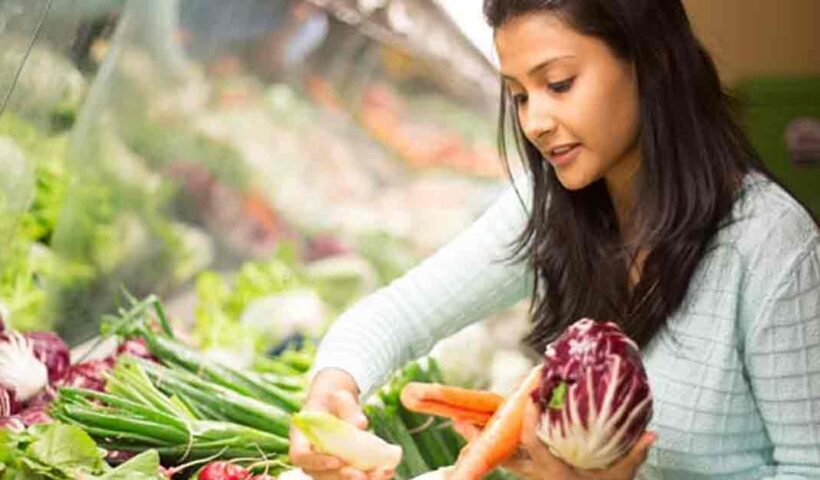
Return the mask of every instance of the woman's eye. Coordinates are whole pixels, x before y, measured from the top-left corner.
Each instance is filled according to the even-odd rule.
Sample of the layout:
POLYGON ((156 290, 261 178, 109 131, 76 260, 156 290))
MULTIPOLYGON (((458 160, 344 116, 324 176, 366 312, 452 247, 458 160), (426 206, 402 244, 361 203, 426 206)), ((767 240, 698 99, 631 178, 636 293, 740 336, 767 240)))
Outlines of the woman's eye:
POLYGON ((515 94, 511 97, 513 98, 513 102, 518 106, 525 104, 527 100, 527 98, 526 94, 515 94))
POLYGON ((574 82, 575 78, 576 77, 572 77, 565 80, 557 82, 549 83, 548 88, 552 91, 556 93, 565 93, 570 90, 574 82))

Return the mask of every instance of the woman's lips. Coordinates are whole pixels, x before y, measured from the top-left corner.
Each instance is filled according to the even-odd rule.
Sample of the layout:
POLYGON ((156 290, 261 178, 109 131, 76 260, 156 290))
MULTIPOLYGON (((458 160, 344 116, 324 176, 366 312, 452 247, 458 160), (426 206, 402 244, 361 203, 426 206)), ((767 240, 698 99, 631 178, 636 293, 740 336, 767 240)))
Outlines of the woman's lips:
POLYGON ((557 167, 561 167, 566 165, 570 163, 577 157, 580 152, 580 144, 573 144, 569 150, 565 149, 560 149, 563 151, 559 154, 548 155, 546 158, 553 166, 557 167))

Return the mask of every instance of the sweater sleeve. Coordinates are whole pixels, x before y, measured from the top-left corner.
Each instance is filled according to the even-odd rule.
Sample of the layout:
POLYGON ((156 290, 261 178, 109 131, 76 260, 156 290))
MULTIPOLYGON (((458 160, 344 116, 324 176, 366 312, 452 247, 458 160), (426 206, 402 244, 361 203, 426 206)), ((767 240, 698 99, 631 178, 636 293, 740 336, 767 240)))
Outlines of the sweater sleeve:
POLYGON ((771 462, 761 477, 773 480, 820 478, 820 238, 815 234, 802 244, 798 254, 773 258, 771 250, 763 273, 771 279, 770 287, 754 292, 760 300, 760 307, 748 328, 745 343, 745 360, 751 386, 773 447, 771 462))
POLYGON ((408 361, 426 354, 438 340, 453 334, 472 323, 516 303, 527 295, 532 284, 525 263, 508 261, 512 243, 524 229, 528 216, 530 189, 519 185, 520 199, 512 186, 472 225, 432 256, 391 284, 368 296, 341 315, 328 331, 320 345, 312 373, 328 368, 338 368, 351 374, 360 389, 362 398, 366 398, 385 382, 394 371, 408 361))

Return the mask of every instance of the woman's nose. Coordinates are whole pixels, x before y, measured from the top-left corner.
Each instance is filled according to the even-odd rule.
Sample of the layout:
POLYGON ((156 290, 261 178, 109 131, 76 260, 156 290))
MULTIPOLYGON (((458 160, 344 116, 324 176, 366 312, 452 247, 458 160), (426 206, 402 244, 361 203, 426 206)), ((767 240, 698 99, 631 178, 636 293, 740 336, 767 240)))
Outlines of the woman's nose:
POLYGON ((555 130, 557 123, 554 113, 545 105, 533 102, 529 106, 525 121, 524 132, 531 142, 543 145, 543 138, 555 130))

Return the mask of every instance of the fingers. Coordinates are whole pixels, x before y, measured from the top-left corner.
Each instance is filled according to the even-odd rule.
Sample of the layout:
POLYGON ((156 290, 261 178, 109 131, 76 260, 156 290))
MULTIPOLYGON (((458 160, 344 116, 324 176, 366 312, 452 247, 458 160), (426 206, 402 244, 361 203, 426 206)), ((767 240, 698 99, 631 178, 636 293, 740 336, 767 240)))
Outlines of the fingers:
POLYGON ((308 470, 322 472, 340 469, 344 464, 341 460, 336 457, 321 454, 316 452, 306 437, 295 428, 291 428, 290 439, 289 456, 294 465, 298 466, 306 471, 308 470))
POLYGON ((653 432, 645 432, 636 443, 624 457, 606 470, 597 472, 585 472, 587 478, 599 479, 622 478, 633 478, 640 467, 645 461, 647 457, 649 449, 658 436, 653 432))
POLYGON ((529 401, 525 407, 522 424, 521 444, 525 446, 527 449, 531 449, 536 446, 540 445, 540 440, 537 435, 537 431, 540 420, 540 416, 537 405, 533 401, 529 401))
POLYGON ((627 455, 625 461, 636 467, 641 465, 647 458, 649 449, 656 439, 658 435, 653 432, 645 432, 639 439, 627 455))
POLYGON ((523 419, 521 443, 539 470, 555 473, 567 471, 567 466, 550 452, 548 447, 541 441, 537 434, 538 426, 540 422, 540 413, 538 407, 533 401, 529 401, 525 409, 523 419))
MULTIPOLYGON (((315 377, 303 409, 305 411, 313 411, 326 412, 362 429, 367 428, 368 421, 359 404, 356 384, 348 374, 340 371, 324 370, 315 377)), ((349 466, 346 462, 337 457, 320 453, 311 445, 309 440, 293 425, 290 430, 290 440, 289 455, 293 464, 299 467, 308 475, 317 480, 387 480, 379 477, 382 473, 366 473, 349 466)))
POLYGON ((534 473, 536 470, 535 466, 527 450, 519 448, 512 457, 503 463, 501 467, 517 475, 522 478, 533 478, 535 477, 534 473))
POLYGON ((388 480, 394 476, 395 472, 392 470, 375 470, 371 472, 366 472, 347 466, 340 469, 328 471, 320 470, 311 470, 303 469, 304 473, 315 480, 388 480))
POLYGON ((340 390, 332 394, 331 399, 330 412, 341 419, 361 429, 366 429, 368 425, 368 421, 359 404, 358 400, 352 392, 344 390, 340 390))

